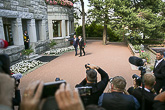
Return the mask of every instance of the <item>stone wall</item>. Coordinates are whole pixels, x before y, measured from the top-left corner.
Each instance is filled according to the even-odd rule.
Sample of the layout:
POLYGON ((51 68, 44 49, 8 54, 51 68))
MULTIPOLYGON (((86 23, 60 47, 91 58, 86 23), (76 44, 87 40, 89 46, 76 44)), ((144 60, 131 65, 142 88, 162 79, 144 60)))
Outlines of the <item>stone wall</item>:
POLYGON ((6 54, 9 55, 10 61, 13 62, 19 60, 20 60, 22 50, 24 49, 24 46, 11 46, 6 49, 0 49, 0 53, 2 54, 6 54))
POLYGON ((30 44, 36 53, 40 54, 48 49, 49 38, 48 25, 48 21, 47 6, 45 2, 45 0, 0 0, 0 30, 1 34, 0 38, 5 39, 3 27, 3 18, 9 18, 12 20, 11 23, 12 28, 14 45, 7 47, 9 48, 4 49, 0 49, 0 53, 8 54, 10 58, 11 62, 12 62, 16 61, 20 59, 20 54, 23 49, 24 49, 23 32, 23 24, 22 20, 26 20, 27 22, 27 28, 30 39, 30 44), (40 24, 39 25, 40 29, 39 30, 40 39, 38 41, 37 39, 35 21, 38 20, 40 24))
POLYGON ((62 37, 64 39, 69 36, 70 34, 74 33, 74 22, 73 9, 65 6, 55 5, 48 5, 48 16, 49 32, 49 39, 54 39, 58 42, 57 40, 59 39, 61 42, 62 37), (52 21, 56 21, 56 20, 61 22, 61 36, 55 37, 53 35, 53 25, 52 21), (66 26, 66 21, 67 22, 67 28, 66 26), (67 33, 66 32, 65 29, 66 31, 66 27, 67 29, 67 33), (67 34, 67 36, 65 35, 67 34))

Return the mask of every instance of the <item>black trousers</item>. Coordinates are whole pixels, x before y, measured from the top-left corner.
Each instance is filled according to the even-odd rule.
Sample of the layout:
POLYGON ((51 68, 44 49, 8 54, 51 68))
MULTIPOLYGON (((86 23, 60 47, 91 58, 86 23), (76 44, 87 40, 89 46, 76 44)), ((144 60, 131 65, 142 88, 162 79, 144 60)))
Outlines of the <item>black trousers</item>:
POLYGON ((83 47, 82 49, 80 46, 80 56, 82 56, 82 50, 84 54, 85 56, 85 52, 83 47))
POLYGON ((161 80, 156 80, 156 84, 154 85, 154 89, 157 94, 159 94, 159 92, 163 85, 163 81, 161 80))
POLYGON ((75 55, 77 55, 77 46, 74 46, 75 50, 75 55))
POLYGON ((25 49, 29 49, 29 42, 24 42, 25 48, 25 49))

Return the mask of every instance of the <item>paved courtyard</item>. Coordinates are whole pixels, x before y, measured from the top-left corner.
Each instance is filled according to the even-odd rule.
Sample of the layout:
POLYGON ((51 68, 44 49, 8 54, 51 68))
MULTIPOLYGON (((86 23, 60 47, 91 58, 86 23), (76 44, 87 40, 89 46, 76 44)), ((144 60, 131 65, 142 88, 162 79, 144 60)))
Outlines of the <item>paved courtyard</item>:
MULTIPOLYGON (((127 47, 125 43, 121 43, 117 42, 113 43, 108 43, 108 45, 102 45, 102 41, 96 41, 92 40, 87 42, 87 47, 85 48, 86 54, 86 56, 81 57, 77 56, 74 56, 74 51, 66 53, 39 68, 29 73, 22 78, 20 86, 21 91, 22 93, 29 83, 38 80, 42 80, 45 82, 49 82, 54 81, 56 77, 60 77, 62 79, 66 80, 67 83, 70 83, 72 88, 78 83, 86 76, 85 71, 85 66, 83 66, 87 63, 94 64, 99 66, 109 74, 109 77, 113 77, 119 75, 123 76, 127 81, 127 88, 132 85, 132 75, 136 73, 137 75, 140 72, 136 70, 132 70, 128 60, 129 57, 132 56, 131 53, 127 47)), ((100 80, 100 76, 98 73, 98 80, 100 80)))

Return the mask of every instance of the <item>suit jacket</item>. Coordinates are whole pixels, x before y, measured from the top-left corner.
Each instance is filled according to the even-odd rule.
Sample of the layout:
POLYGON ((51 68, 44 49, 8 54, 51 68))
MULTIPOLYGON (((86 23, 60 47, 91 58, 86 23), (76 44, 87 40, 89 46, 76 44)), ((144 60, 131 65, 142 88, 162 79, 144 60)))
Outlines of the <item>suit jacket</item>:
POLYGON ((82 38, 81 41, 79 39, 79 44, 80 48, 84 47, 84 40, 82 38))
MULTIPOLYGON (((151 92, 152 91, 149 92, 145 90, 144 89, 144 93, 145 105, 145 110, 153 110, 153 107, 152 106, 154 102, 154 97, 157 95, 151 92)), ((142 103, 142 89, 141 88, 137 88, 135 89, 132 87, 131 86, 128 90, 129 94, 134 96, 139 102, 141 105, 142 103)), ((141 110, 141 107, 138 109, 141 110)))
POLYGON ((69 39, 69 41, 73 41, 73 46, 77 47, 78 45, 79 39, 77 37, 75 42, 74 38, 70 38, 72 39, 69 39))
POLYGON ((156 78, 156 82, 158 80, 160 81, 163 80, 161 81, 165 80, 165 61, 163 60, 157 65, 156 69, 154 64, 154 68, 153 72, 156 78))

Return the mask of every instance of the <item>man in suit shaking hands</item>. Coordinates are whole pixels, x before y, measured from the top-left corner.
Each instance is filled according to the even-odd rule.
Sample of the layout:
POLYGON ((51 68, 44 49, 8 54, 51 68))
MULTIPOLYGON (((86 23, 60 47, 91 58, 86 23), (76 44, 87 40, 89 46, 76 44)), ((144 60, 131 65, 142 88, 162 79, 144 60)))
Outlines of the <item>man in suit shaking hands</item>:
POLYGON ((82 55, 82 50, 84 54, 85 57, 85 51, 84 50, 85 46, 84 45, 84 41, 81 36, 78 37, 79 41, 80 53, 80 58, 82 55))
POLYGON ((70 39, 66 39, 66 41, 73 41, 73 45, 75 49, 75 57, 77 54, 77 49, 79 40, 76 36, 75 34, 74 37, 70 39))
POLYGON ((165 79, 165 68, 164 53, 162 51, 158 51, 160 52, 157 52, 156 57, 156 59, 153 72, 156 78, 156 83, 154 87, 155 90, 158 95, 160 90, 163 86, 164 86, 163 83, 165 79))

